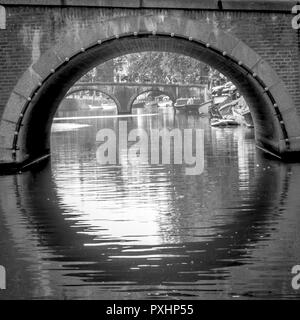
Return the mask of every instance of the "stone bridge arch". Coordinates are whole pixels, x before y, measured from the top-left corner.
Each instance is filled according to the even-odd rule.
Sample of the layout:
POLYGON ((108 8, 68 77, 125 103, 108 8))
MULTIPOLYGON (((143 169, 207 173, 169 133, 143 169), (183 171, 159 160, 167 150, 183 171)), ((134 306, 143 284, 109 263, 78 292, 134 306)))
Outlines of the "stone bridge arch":
POLYGON ((132 105, 135 99, 140 95, 144 93, 151 92, 157 92, 160 94, 164 94, 169 97, 174 103, 177 97, 176 92, 176 86, 170 86, 163 84, 152 84, 130 83, 113 83, 78 83, 68 92, 66 96, 70 95, 72 93, 80 91, 88 90, 101 92, 113 99, 117 106, 118 114, 130 114, 132 111, 132 105))
POLYGON ((65 99, 73 94, 84 91, 92 91, 96 92, 101 93, 109 97, 116 105, 117 110, 119 110, 121 108, 118 99, 113 95, 111 93, 101 89, 93 88, 79 88, 75 89, 72 89, 68 91, 64 98, 65 99))
POLYGON ((134 101, 141 95, 143 94, 152 92, 157 93, 160 95, 163 95, 168 96, 173 103, 176 101, 176 93, 171 90, 167 90, 159 88, 160 87, 155 87, 151 88, 143 89, 135 93, 130 99, 128 105, 128 110, 132 111, 134 101))
POLYGON ((136 52, 156 50, 174 52, 190 56, 212 66, 230 78, 244 96, 250 107, 255 125, 255 133, 257 145, 285 158, 300 151, 300 132, 299 119, 293 102, 283 82, 269 64, 242 41, 234 36, 216 28, 212 22, 205 23, 182 16, 157 14, 158 15, 145 15, 125 16, 99 22, 91 28, 84 25, 78 25, 76 29, 60 34, 57 43, 50 49, 41 55, 37 62, 27 69, 15 87, 5 108, 2 118, 0 129, 1 149, 1 162, 17 166, 42 156, 50 152, 50 130, 53 117, 59 104, 72 85, 84 74, 97 65, 120 55, 136 52))

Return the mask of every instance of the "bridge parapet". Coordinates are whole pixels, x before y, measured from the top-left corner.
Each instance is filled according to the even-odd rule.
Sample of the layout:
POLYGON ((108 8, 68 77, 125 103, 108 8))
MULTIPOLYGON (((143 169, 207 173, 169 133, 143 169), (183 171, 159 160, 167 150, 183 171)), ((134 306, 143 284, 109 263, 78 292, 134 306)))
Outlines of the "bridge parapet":
POLYGON ((146 9, 173 9, 196 10, 220 10, 243 11, 286 12, 290 13, 292 8, 296 3, 296 1, 290 0, 253 0, 249 1, 241 0, 193 0, 180 1, 172 0, 142 0, 144 1, 136 0, 3 0, 0 2, 4 5, 13 6, 19 5, 28 6, 44 6, 51 7, 49 6, 70 7, 90 7, 113 8, 146 9))

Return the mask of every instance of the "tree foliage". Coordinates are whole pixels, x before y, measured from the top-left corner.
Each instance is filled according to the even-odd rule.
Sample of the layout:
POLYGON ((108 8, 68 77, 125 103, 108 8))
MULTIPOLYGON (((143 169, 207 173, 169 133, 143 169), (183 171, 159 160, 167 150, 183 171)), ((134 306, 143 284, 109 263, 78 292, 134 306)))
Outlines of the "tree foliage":
POLYGON ((105 82, 118 81, 140 82, 175 83, 209 83, 213 74, 215 78, 216 73, 208 66, 201 62, 190 57, 175 53, 150 51, 148 52, 134 53, 118 57, 99 66, 84 76, 81 81, 91 82, 94 81, 101 81, 105 82))
POLYGON ((192 58, 174 53, 164 52, 144 52, 127 55, 126 57, 127 65, 127 75, 125 76, 129 81, 145 82, 149 81, 167 83, 200 83, 208 75, 208 69, 206 65, 192 58))

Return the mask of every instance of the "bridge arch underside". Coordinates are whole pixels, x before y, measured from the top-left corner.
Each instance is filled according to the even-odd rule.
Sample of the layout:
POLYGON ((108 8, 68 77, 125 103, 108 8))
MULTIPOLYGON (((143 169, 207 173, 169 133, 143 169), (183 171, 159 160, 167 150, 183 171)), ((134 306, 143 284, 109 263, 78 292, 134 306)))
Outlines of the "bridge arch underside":
POLYGON ((68 91, 66 95, 65 95, 63 99, 65 99, 69 97, 74 94, 82 92, 88 92, 86 91, 99 93, 105 96, 111 100, 116 106, 117 110, 121 109, 120 108, 120 104, 116 97, 115 97, 109 93, 99 89, 95 88, 87 89, 82 88, 80 89, 76 89, 72 90, 72 89, 68 91))
POLYGON ((154 89, 150 89, 144 90, 133 95, 130 100, 129 103, 130 110, 132 110, 134 108, 134 104, 138 97, 144 94, 151 93, 158 95, 161 95, 169 97, 172 102, 175 103, 176 99, 173 93, 166 91, 162 89, 156 88, 152 88, 154 89))
POLYGON ((9 119, 9 124, 2 120, 0 130, 0 135, 5 135, 5 151, 1 159, 2 163, 18 165, 31 161, 50 153, 50 131, 53 118, 58 106, 69 90, 85 73, 98 65, 118 56, 131 53, 146 51, 162 51, 173 52, 186 55, 199 60, 218 70, 230 79, 237 87, 248 103, 254 120, 256 142, 258 146, 283 157, 299 156, 300 147, 299 140, 300 134, 298 117, 293 103, 282 82, 271 68, 254 52, 239 40, 233 41, 231 36, 226 40, 226 34, 219 45, 209 45, 204 41, 189 37, 171 34, 146 32, 136 34, 131 32, 123 35, 114 36, 98 42, 81 49, 58 64, 50 53, 42 55, 40 64, 44 66, 49 61, 49 73, 44 79, 37 81, 32 74, 27 71, 20 80, 14 92, 22 91, 25 83, 37 83, 27 99, 23 101, 20 94, 13 93, 4 112, 3 119, 9 119), (231 45, 232 49, 226 52, 223 49, 231 45))

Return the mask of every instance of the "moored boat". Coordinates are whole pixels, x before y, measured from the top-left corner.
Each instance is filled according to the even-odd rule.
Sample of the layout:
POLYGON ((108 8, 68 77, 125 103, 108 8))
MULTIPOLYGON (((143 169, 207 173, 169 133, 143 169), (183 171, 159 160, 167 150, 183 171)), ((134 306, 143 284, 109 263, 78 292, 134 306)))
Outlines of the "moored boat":
POLYGON ((242 125, 252 128, 254 127, 254 125, 251 113, 248 106, 245 101, 244 98, 241 97, 239 100, 237 105, 232 108, 232 113, 236 120, 242 125))
POLYGON ((199 110, 199 114, 201 114, 205 115, 209 114, 209 111, 213 103, 213 100, 210 100, 206 101, 200 104, 198 110, 199 110))
POLYGON ((185 111, 185 108, 187 104, 188 100, 188 98, 181 98, 177 99, 174 105, 174 111, 176 112, 185 111))
POLYGON ((246 126, 250 128, 254 128, 254 124, 252 116, 250 111, 246 111, 248 112, 242 113, 242 115, 244 118, 246 122, 246 126))

